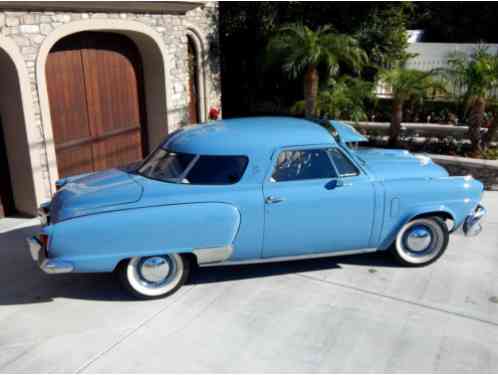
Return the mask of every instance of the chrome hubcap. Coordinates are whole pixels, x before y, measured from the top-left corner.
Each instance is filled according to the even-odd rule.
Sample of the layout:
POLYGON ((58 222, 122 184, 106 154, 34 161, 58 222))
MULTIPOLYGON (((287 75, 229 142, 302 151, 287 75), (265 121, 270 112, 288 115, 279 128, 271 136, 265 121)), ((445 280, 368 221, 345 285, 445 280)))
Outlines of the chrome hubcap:
POLYGON ((177 254, 169 254, 167 255, 160 255, 144 257, 134 257, 129 260, 126 271, 126 276, 129 283, 133 289, 141 294, 152 297, 161 295, 176 288, 181 281, 184 272, 184 268, 181 256, 177 254))
POLYGON ((432 241, 432 235, 430 231, 426 228, 421 226, 416 226, 410 230, 406 237, 406 245, 410 251, 417 252, 422 252, 429 248, 432 241))
POLYGON ((171 271, 171 267, 170 262, 166 258, 158 256, 153 256, 145 259, 140 262, 139 269, 140 274, 143 280, 149 283, 155 284, 159 284, 165 281, 169 275, 171 271))

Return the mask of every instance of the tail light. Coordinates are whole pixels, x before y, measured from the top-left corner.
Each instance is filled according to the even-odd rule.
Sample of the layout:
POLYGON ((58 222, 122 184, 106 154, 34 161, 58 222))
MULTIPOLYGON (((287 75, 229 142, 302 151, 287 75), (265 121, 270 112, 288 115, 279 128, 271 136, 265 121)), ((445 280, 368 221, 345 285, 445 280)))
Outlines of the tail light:
POLYGON ((46 250, 48 248, 49 236, 45 234, 40 234, 39 237, 40 242, 43 248, 44 249, 46 250))
POLYGON ((67 181, 65 178, 64 178, 57 180, 55 183, 56 191, 60 190, 60 189, 66 185, 67 181))

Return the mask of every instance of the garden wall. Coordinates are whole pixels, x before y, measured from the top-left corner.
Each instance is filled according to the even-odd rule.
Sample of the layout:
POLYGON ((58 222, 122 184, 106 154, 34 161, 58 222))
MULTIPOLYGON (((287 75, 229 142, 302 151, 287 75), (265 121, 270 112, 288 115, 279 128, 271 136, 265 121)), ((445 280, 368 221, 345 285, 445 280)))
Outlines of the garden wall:
MULTIPOLYGON (((414 123, 402 122, 402 136, 425 136, 441 138, 446 137, 451 137, 457 139, 464 139, 467 137, 468 127, 461 125, 456 126, 454 125, 448 125, 429 123, 414 123)), ((387 135, 390 127, 390 122, 360 122, 356 123, 349 121, 343 121, 350 124, 359 129, 367 131, 369 133, 387 135)), ((487 132, 487 128, 482 128, 482 132, 487 132)), ((493 139, 496 141, 498 136, 493 139)))
POLYGON ((442 155, 426 154, 431 157, 434 162, 442 166, 448 171, 450 175, 471 175, 482 182, 485 186, 486 190, 498 191, 498 161, 468 158, 442 155))

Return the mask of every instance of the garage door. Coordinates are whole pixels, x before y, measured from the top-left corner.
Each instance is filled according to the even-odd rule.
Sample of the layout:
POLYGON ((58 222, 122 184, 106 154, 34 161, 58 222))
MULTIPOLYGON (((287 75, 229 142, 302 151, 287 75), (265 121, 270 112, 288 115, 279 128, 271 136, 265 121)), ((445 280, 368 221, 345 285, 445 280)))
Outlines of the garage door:
POLYGON ((122 35, 110 33, 85 32, 69 36, 56 43, 49 55, 46 66, 47 82, 58 169, 61 177, 87 172, 101 170, 123 165, 142 159, 147 150, 145 130, 145 117, 141 58, 136 45, 128 38, 122 35))

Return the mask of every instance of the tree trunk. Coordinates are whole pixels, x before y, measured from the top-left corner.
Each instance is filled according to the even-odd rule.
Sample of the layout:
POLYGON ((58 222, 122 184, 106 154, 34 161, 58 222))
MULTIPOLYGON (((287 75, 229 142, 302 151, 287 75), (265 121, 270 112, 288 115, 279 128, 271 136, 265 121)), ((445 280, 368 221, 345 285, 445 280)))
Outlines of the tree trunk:
POLYGON ((399 147, 399 139, 401 131, 401 125, 403 114, 403 104, 400 100, 393 99, 392 108, 392 114, 390 130, 389 147, 399 147))
POLYGON ((305 108, 305 115, 307 118, 316 117, 316 106, 318 91, 319 77, 317 69, 315 65, 310 65, 307 69, 304 79, 304 86, 305 108))
POLYGON ((472 107, 471 112, 469 119, 469 126, 468 135, 472 144, 471 149, 473 155, 477 157, 482 150, 481 143, 481 136, 480 131, 481 127, 484 123, 485 103, 486 105, 484 98, 478 97, 472 107))
POLYGON ((492 120, 491 125, 483 139, 482 146, 484 150, 488 149, 491 143, 495 137, 498 131, 498 114, 495 113, 492 120))

